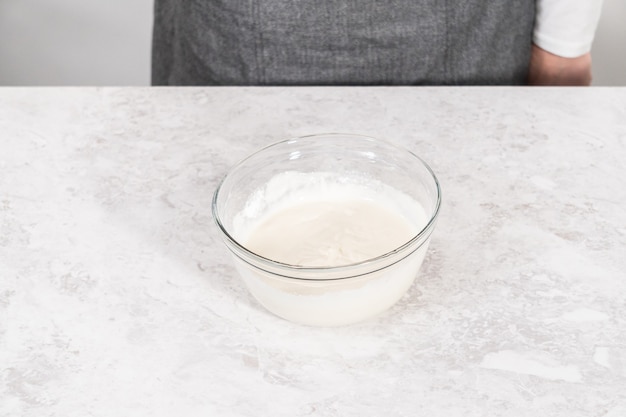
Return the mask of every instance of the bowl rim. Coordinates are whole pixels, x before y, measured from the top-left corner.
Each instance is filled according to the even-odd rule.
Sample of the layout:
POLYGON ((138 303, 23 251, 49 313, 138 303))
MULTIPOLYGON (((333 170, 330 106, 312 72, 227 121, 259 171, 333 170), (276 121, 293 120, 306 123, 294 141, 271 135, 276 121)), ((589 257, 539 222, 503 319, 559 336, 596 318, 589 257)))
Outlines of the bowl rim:
POLYGON ((442 199, 442 195, 440 183, 432 168, 420 157, 405 147, 396 144, 388 140, 361 134, 335 132, 304 135, 277 141, 258 149, 236 163, 231 167, 219 182, 213 194, 212 203, 212 216, 222 235, 229 242, 240 252, 262 264, 267 264, 275 269, 315 275, 322 274, 347 272, 357 269, 364 269, 373 264, 382 263, 390 258, 406 251, 406 255, 381 267, 371 269, 366 272, 332 278, 312 278, 296 277, 267 270, 241 257, 238 253, 234 253, 238 258, 250 265, 275 275, 279 275, 285 278, 297 280, 312 281, 333 281, 347 279, 377 271, 393 265, 411 254, 421 246, 432 232, 439 215, 442 199), (299 140, 326 137, 326 138, 340 136, 360 139, 383 144, 402 152, 408 153, 419 162, 427 170, 434 182, 436 191, 436 202, 428 221, 415 236, 400 246, 381 255, 354 263, 336 266, 306 266, 289 264, 270 259, 253 252, 237 241, 226 229, 221 221, 217 205, 217 201, 224 183, 232 173, 249 160, 268 149, 297 142, 299 140), (407 250, 417 243, 420 243, 414 250, 407 250))

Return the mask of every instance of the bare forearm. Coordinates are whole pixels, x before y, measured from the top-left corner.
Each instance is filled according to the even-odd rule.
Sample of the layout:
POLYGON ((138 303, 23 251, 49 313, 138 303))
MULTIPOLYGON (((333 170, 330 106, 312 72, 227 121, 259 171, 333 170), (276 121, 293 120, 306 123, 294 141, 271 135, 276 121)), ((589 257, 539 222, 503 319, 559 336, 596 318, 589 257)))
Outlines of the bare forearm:
POLYGON ((533 44, 529 69, 528 80, 528 85, 559 86, 587 86, 591 84, 591 54, 587 53, 579 57, 571 58, 567 58, 555 55, 533 44))

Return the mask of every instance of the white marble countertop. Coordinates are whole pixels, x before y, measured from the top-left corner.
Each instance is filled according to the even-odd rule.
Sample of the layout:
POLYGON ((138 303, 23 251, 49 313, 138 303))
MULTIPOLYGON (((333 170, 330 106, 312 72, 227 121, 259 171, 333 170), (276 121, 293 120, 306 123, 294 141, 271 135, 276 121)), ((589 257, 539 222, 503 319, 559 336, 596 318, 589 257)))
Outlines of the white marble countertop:
POLYGON ((0 89, 0 416, 510 416, 625 417, 626 413, 626 88, 335 88, 84 88, 0 89), (422 272, 408 294, 388 312, 372 320, 342 328, 308 328, 276 318, 257 304, 237 277, 211 218, 210 203, 216 184, 234 162, 272 141, 327 131, 362 133, 394 140, 426 159, 440 178, 444 195, 442 211, 422 272))

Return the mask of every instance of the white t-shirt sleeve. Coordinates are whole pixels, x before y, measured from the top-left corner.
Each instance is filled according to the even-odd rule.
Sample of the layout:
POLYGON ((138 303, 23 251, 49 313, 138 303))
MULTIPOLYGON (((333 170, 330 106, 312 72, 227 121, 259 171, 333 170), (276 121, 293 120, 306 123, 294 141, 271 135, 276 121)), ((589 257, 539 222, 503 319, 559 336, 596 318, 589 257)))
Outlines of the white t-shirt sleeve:
POLYGON ((541 48, 556 55, 572 58, 580 56, 590 51, 591 47, 602 8, 602 0, 536 0, 536 17, 533 38, 533 42, 541 48))

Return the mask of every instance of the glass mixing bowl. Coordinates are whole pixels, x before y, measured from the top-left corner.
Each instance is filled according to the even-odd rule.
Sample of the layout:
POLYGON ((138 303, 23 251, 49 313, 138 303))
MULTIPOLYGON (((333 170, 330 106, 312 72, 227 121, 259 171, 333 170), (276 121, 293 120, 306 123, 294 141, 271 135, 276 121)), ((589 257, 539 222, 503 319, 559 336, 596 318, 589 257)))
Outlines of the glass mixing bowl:
POLYGON ((223 240, 231 254, 235 266, 252 295, 269 311, 287 320, 308 325, 335 326, 355 323, 377 315, 395 304, 405 293, 413 283, 424 258, 437 218, 441 202, 441 190, 436 176, 425 162, 409 151, 386 141, 370 137, 350 134, 322 134, 295 138, 276 143, 262 149, 235 165, 227 174, 215 192, 212 205, 213 216, 223 240), (379 256, 349 265, 309 267, 282 263, 259 255, 246 248, 241 231, 249 222, 261 217, 291 193, 306 192, 308 178, 318 177, 320 172, 335 188, 345 184, 357 184, 361 187, 371 188, 371 195, 384 199, 387 205, 395 205, 396 211, 415 225, 416 232, 410 240, 393 250, 379 256), (269 185, 286 172, 291 175, 287 185, 269 185), (393 189, 401 197, 393 199, 380 190, 393 189), (416 212, 414 202, 421 208, 420 216, 416 212))

